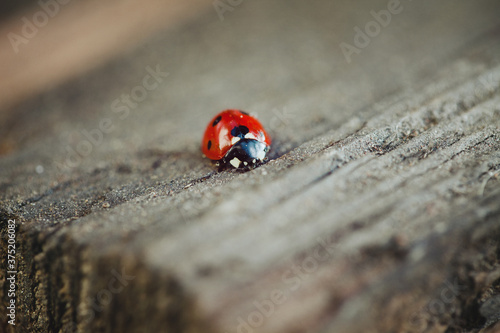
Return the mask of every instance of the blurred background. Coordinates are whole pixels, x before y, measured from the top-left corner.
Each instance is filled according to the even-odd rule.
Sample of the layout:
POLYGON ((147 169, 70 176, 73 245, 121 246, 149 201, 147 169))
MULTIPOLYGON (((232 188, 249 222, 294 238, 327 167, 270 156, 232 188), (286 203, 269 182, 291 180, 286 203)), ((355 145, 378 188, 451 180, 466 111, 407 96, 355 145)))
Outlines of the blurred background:
POLYGON ((344 1, 214 1, 113 1, 44 0, 2 3, 0 32, 0 130, 2 137, 0 157, 28 146, 35 155, 40 153, 39 144, 50 148, 51 160, 37 163, 49 169, 68 155, 67 144, 73 147, 86 137, 81 132, 98 128, 101 119, 109 119, 114 125, 103 144, 92 148, 88 161, 101 152, 107 153, 125 148, 140 149, 145 146, 157 146, 167 150, 189 150, 195 152, 206 120, 220 110, 233 107, 247 109, 275 127, 274 132, 281 153, 330 128, 337 126, 347 117, 394 91, 414 89, 425 78, 466 50, 468 43, 498 27, 498 2, 491 0, 464 2, 360 1, 355 3, 344 1), (149 73, 148 68, 167 73, 161 82, 143 96, 141 87, 134 91, 139 102, 124 107, 125 100, 149 73))

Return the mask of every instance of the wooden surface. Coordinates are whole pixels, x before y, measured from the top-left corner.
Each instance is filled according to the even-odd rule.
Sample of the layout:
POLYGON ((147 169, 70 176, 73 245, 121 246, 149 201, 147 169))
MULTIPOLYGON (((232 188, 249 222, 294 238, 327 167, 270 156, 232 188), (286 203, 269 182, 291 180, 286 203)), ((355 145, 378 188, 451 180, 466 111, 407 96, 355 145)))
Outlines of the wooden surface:
MULTIPOLYGON (((500 21, 496 1, 422 3, 401 1, 398 13, 347 62, 340 43, 355 44, 355 27, 363 28, 375 19, 371 13, 392 8, 387 1, 337 2, 263 1, 244 1, 219 16, 215 9, 174 29, 160 31, 129 52, 100 67, 3 111, 0 132, 2 136, 0 174, 2 235, 6 236, 8 219, 16 219, 18 273, 16 330, 2 318, 2 331, 11 332, 415 332, 498 332, 500 283, 500 21), (274 138, 269 163, 249 172, 219 171, 201 155, 199 145, 205 124, 217 112, 226 108, 240 108, 257 115, 274 138), (127 105, 123 97, 155 82, 145 78, 156 70, 156 83, 139 102, 127 105)), ((6 280, 1 275, 0 299, 7 305, 6 280)))

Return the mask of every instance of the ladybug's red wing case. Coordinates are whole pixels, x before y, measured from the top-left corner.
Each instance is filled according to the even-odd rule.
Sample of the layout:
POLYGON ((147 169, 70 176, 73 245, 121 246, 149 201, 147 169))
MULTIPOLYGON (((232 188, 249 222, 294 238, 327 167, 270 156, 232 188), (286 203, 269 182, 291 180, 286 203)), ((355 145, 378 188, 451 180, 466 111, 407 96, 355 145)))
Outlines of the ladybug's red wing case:
POLYGON ((236 168, 242 167, 253 166, 263 161, 271 145, 271 139, 264 129, 261 123, 255 118, 240 110, 225 110, 214 117, 207 126, 202 142, 202 151, 209 159, 221 161, 224 164, 230 164, 236 168))
POLYGON ((216 115, 208 124, 202 142, 202 150, 204 155, 213 160, 221 160, 231 145, 231 141, 228 135, 230 131, 231 126, 235 126, 237 124, 232 117, 232 113, 227 110, 216 115))

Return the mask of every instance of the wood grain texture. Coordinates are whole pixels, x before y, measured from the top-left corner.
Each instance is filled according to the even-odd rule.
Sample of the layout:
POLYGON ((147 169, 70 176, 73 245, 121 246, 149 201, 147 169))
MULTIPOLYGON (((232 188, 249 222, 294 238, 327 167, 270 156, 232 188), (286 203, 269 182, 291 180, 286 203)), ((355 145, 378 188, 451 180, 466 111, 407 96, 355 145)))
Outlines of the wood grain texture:
MULTIPOLYGON (((253 1, 234 6, 222 22, 215 11, 186 26, 148 40, 134 51, 63 86, 27 101, 8 112, 2 128, 13 145, 10 153, 2 155, 0 176, 2 236, 9 218, 18 222, 18 332, 319 332, 497 332, 497 300, 500 293, 500 53, 498 7, 492 0, 460 5, 450 1, 428 4, 401 2, 403 10, 347 64, 338 44, 353 43, 354 29, 374 19, 369 12, 387 9, 387 1, 341 2, 253 1), (210 162, 200 156, 199 145, 204 126, 215 112, 234 106, 256 114, 274 138, 269 162, 249 172, 217 171, 210 162), (150 71, 165 73, 143 99, 127 104, 123 98, 141 87, 150 71), (113 129, 103 131, 102 122, 107 120, 113 129)), ((6 305, 5 280, 1 279, 0 298, 6 305)), ((3 320, 1 328, 9 333, 13 329, 3 320)))

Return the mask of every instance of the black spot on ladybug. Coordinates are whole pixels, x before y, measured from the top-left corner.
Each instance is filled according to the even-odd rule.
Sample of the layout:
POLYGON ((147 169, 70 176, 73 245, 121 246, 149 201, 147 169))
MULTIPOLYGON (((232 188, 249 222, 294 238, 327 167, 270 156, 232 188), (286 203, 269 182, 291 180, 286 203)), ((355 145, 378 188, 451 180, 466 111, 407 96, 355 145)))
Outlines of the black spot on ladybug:
POLYGON ((249 114, 247 112, 240 110, 239 109, 240 113, 241 113, 245 115, 249 116, 249 114))
POLYGON ((220 116, 219 116, 213 121, 212 125, 213 127, 217 125, 220 121, 222 117, 220 116))
POLYGON ((211 140, 209 140, 207 145, 207 149, 210 150, 210 149, 212 145, 212 144, 211 140))
POLYGON ((237 126, 232 129, 231 131, 231 135, 235 137, 237 137, 244 138, 247 133, 249 133, 249 131, 248 127, 241 125, 242 126, 237 126))

